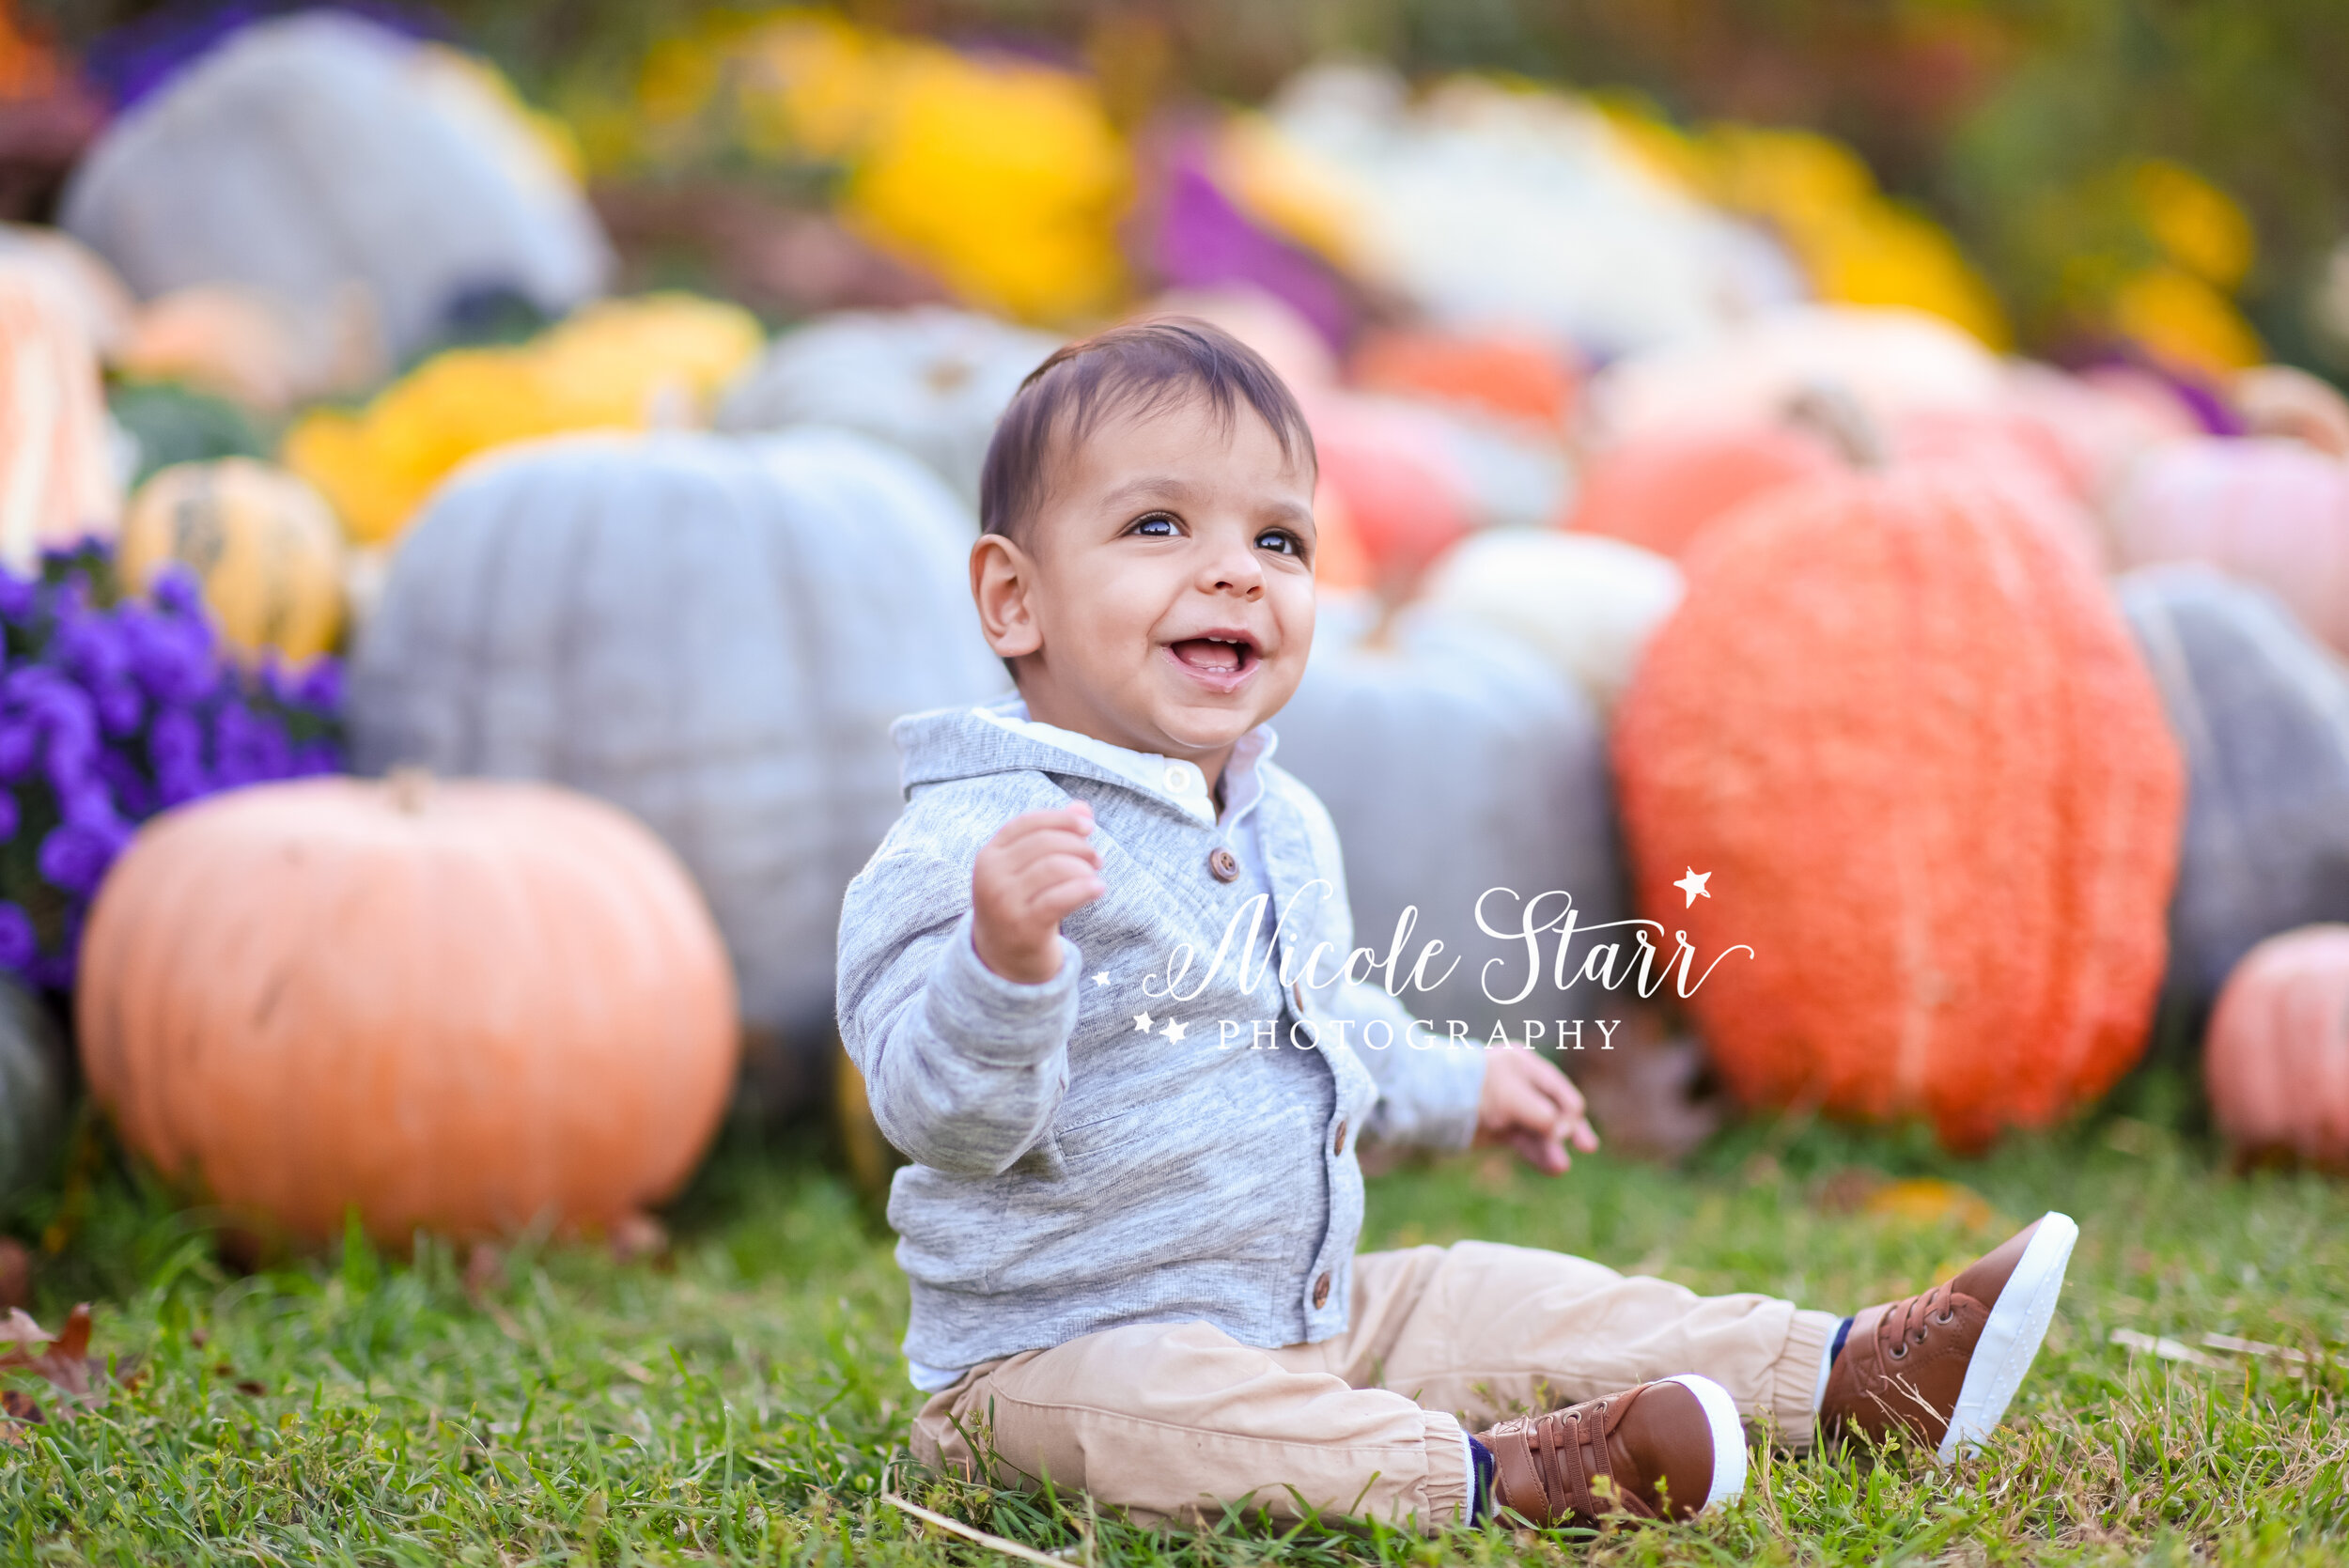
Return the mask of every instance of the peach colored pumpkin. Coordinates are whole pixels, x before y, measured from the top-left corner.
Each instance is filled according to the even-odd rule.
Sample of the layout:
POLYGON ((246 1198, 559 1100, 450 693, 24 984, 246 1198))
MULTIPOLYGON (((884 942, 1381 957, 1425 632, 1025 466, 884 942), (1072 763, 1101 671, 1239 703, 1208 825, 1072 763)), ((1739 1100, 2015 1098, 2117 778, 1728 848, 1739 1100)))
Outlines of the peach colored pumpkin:
POLYGON ((1668 556, 1679 555, 1706 525, 1755 497, 1796 483, 1842 472, 1843 460, 1822 437, 1779 424, 1707 426, 1662 430, 1631 439, 1595 456, 1585 473, 1581 492, 1563 521, 1575 531, 1609 536, 1668 556))
POLYGON ((1929 1118, 1949 1145, 1976 1147, 2008 1126, 2043 1126, 2105 1089, 2141 1053, 2160 976, 2183 801, 2182 765, 2155 691, 2101 583, 2044 516, 2011 489, 1924 470, 1825 480, 1766 499, 1716 527, 1683 559, 1687 597, 1649 644, 1616 716, 1615 756, 1638 904, 1669 955, 1685 929, 1704 966, 1740 942, 1689 1002, 1730 1086, 1750 1104, 1820 1106, 1854 1119, 1929 1118), (1691 869, 1711 878, 1692 908, 1677 883, 1691 869))
POLYGON ((2349 1171, 2349 924, 2318 924, 2283 933, 2255 946, 2233 970, 2217 1003, 2204 1046, 2204 1079, 2217 1126, 2243 1160, 2285 1155, 2333 1170, 2349 1171))
POLYGON ((2268 588, 2283 599, 2310 630, 2337 650, 2349 652, 2349 464, 2292 439, 2209 439, 2175 442, 2150 454, 2137 465, 2107 512, 2115 561, 2123 568, 2176 560, 2200 560, 2268 588))
POLYGON ((86 535, 111 536, 118 523, 122 496, 112 464, 97 360, 83 325, 83 312, 46 269, 33 261, 0 259, 0 565, 23 574, 34 567, 43 547, 67 545, 86 535))
POLYGON ((601 1230, 677 1189, 714 1134, 736 1073, 735 987, 712 918, 673 853, 614 807, 542 784, 438 781, 412 772, 384 783, 334 777, 249 787, 163 815, 144 830, 103 883, 85 938, 77 1014, 83 1063, 92 1090, 135 1152, 266 1232, 316 1240, 337 1233, 353 1208, 375 1237, 396 1245, 419 1227, 462 1235, 499 1234, 547 1219, 601 1230))
POLYGON ((2234 376, 2228 390, 2232 406, 2251 433, 2296 440, 2334 458, 2349 458, 2349 401, 2329 382, 2293 365, 2264 365, 2245 369, 2234 376))

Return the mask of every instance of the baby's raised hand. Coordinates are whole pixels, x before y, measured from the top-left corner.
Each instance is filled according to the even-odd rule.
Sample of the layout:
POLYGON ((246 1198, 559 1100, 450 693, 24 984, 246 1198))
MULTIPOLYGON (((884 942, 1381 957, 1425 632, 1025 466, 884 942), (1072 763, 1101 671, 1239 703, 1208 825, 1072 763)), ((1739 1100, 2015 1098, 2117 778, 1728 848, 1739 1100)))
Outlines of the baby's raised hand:
POLYGON ((1094 824, 1090 806, 1081 800, 1066 807, 1025 813, 1005 824, 977 853, 972 881, 973 945, 987 969, 1006 980, 1037 985, 1052 978, 1060 969, 1059 923, 1065 916, 1108 891, 1098 874, 1104 861, 1088 842, 1094 824))

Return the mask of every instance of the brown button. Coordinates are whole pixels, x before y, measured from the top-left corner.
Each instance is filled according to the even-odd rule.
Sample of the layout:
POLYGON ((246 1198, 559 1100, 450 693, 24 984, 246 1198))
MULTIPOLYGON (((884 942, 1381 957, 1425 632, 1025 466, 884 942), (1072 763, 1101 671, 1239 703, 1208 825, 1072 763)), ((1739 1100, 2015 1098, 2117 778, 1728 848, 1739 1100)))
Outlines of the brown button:
POLYGON ((1305 1010, 1304 994, 1300 978, 1292 984, 1292 996, 1299 1017, 1303 1017, 1305 1010))
POLYGON ((1326 1306, 1330 1291, 1331 1281, 1330 1273, 1324 1271, 1315 1281, 1312 1296, 1312 1305, 1317 1310, 1326 1306))
POLYGON ((1342 1120, 1337 1126, 1334 1135, 1332 1148, 1332 1156, 1342 1156, 1345 1151, 1348 1130, 1348 1124, 1342 1120))
POLYGON ((1238 877, 1240 869, 1237 859, 1229 849, 1218 846, 1208 855, 1208 868, 1217 880, 1227 883, 1234 881, 1238 877))

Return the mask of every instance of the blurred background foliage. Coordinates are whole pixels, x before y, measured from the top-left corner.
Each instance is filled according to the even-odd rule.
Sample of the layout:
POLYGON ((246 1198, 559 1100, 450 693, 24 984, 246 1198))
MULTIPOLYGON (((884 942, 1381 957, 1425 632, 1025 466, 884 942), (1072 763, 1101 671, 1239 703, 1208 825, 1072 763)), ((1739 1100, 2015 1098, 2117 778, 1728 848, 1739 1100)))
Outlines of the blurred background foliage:
MULTIPOLYGON (((2331 266, 2349 220, 2349 98, 2338 88, 2338 63, 2349 57, 2349 5, 2330 0, 859 0, 841 8, 863 26, 1026 54, 1092 71, 1114 123, 1130 132, 1190 95, 1255 102, 1306 62, 1347 54, 1386 59, 1418 81, 1462 69, 1511 73, 1597 90, 1618 114, 1693 131, 1722 121, 1818 131, 1856 147, 1890 197, 1945 223, 1996 292, 2000 335, 2047 354, 2078 357, 2106 334, 2171 342, 2191 360, 2286 359, 2340 375, 2349 368, 2349 269, 2331 266)), ((597 163, 597 132, 643 89, 662 42, 723 23, 723 8, 616 0, 441 0, 453 34, 501 62, 528 95, 568 119, 597 163)), ((135 0, 30 0, 23 8, 73 45, 171 8, 135 0)), ((1714 158, 1712 193, 1736 207, 1735 157, 1714 158)), ((801 162, 757 171, 770 185, 823 177, 801 162)))

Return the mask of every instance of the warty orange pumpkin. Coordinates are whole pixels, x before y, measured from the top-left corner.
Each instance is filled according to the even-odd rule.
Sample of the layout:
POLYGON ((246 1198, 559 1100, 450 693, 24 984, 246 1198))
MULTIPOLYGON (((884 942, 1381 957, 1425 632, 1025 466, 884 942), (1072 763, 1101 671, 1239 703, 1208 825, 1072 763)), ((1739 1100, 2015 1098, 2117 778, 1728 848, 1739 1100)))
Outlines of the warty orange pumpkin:
POLYGON ((103 883, 86 931, 77 1007, 80 1047, 90 1087, 132 1149, 264 1234, 315 1241, 338 1234, 352 1209, 378 1240, 397 1245, 421 1227, 465 1236, 506 1233, 550 1219, 583 1230, 606 1229, 679 1187, 714 1134, 735 1076, 735 985, 712 918, 674 854, 615 807, 543 784, 436 781, 409 772, 383 783, 335 778, 252 786, 163 815, 144 830, 103 883))
POLYGON ((1840 477, 1780 493, 1715 526, 1685 558, 1687 598, 1651 642, 1619 710, 1614 753, 1638 902, 1666 953, 1685 929, 1704 964, 1742 942, 1689 1001, 1729 1085, 1749 1104, 1813 1104, 1852 1118, 1928 1117, 1951 1146, 1979 1146, 2006 1126, 2043 1126, 2109 1085, 2141 1052, 2164 961, 2164 915, 2176 862, 2183 772, 2155 690, 2093 572, 2022 491, 1940 470, 1840 477), (1709 875, 1703 897, 1676 886, 1688 871, 1709 875))

